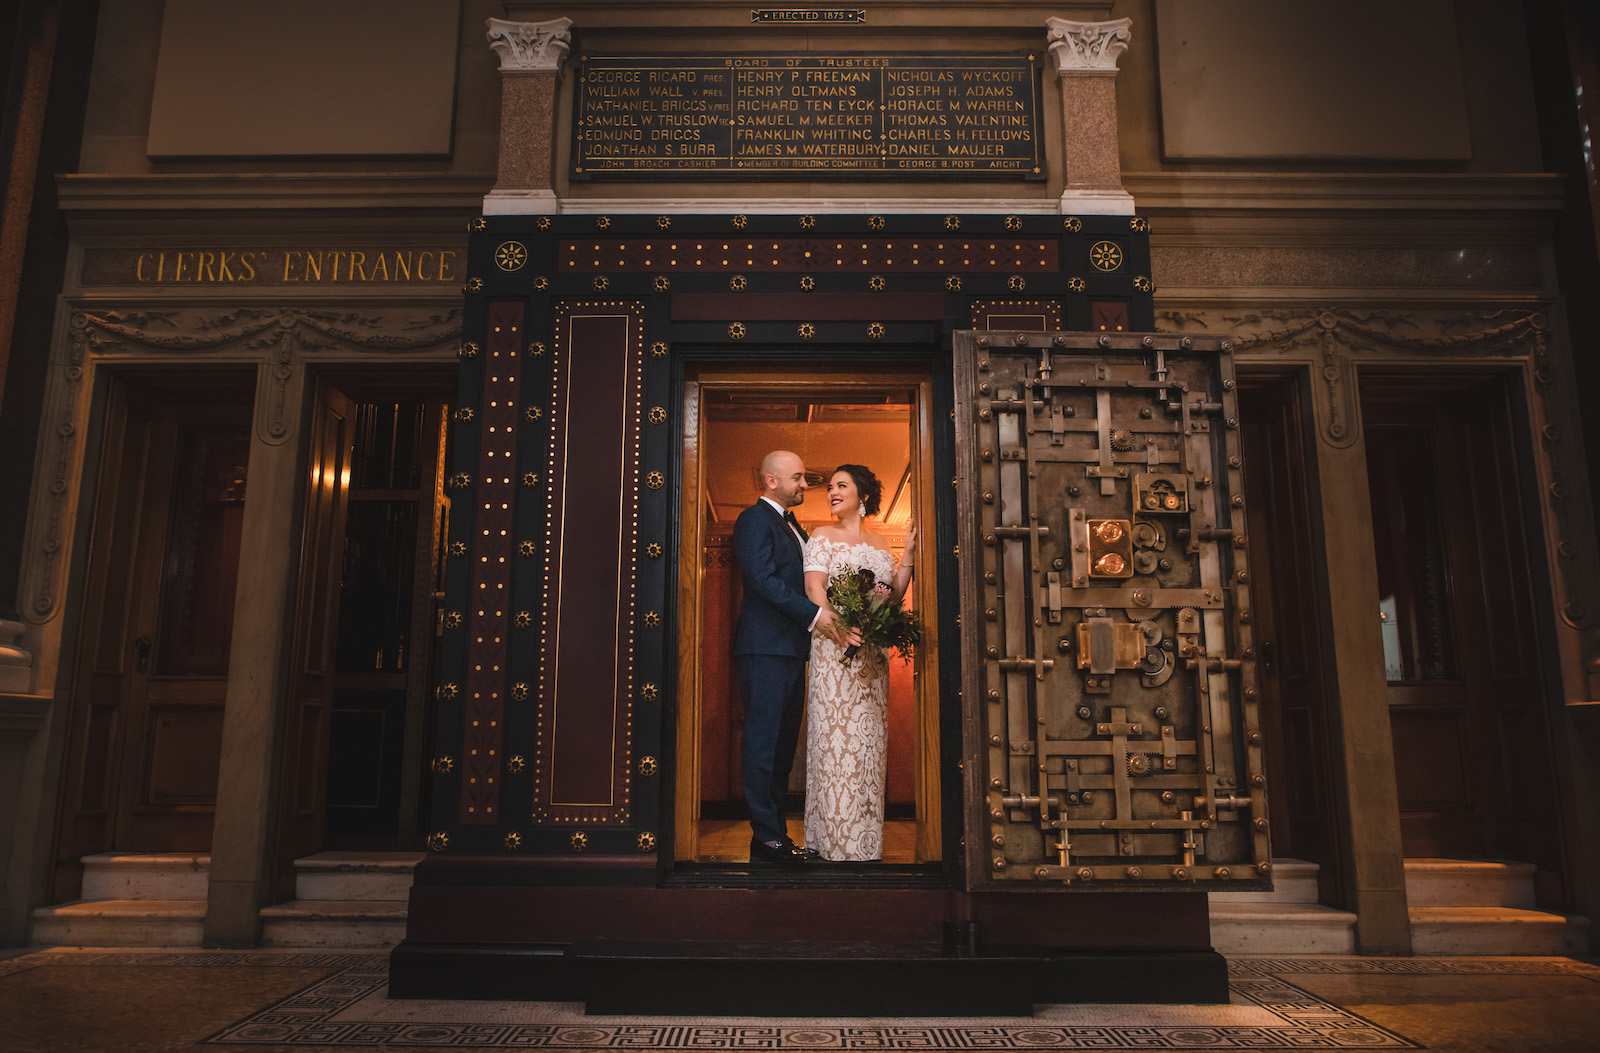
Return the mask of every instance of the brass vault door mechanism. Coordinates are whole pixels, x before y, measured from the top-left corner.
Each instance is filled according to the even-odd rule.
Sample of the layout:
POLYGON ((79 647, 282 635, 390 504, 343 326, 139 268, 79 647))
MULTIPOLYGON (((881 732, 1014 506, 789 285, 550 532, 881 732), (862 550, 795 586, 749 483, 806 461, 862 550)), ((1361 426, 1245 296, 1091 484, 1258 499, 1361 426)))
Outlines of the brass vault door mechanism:
POLYGON ((961 332, 954 336, 961 599, 966 861, 969 887, 1189 884, 1209 888, 1267 887, 1270 864, 1243 500, 1242 462, 1230 344, 1226 340, 1161 334, 961 332))

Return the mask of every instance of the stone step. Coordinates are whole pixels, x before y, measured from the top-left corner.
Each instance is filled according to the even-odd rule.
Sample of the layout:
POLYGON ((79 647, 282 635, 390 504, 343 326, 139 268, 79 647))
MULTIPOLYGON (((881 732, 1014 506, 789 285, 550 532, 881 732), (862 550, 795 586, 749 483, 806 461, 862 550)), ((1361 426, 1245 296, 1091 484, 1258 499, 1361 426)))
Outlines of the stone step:
POLYGON ((197 947, 202 945, 207 902, 203 899, 105 899, 78 901, 34 909, 30 942, 37 946, 92 946, 197 947))
POLYGON ((371 948, 392 948, 404 939, 408 904, 406 900, 300 900, 262 908, 262 946, 289 947, 371 948))
POLYGON ((412 870, 426 853, 358 852, 327 851, 296 859, 296 897, 301 900, 342 900, 405 901, 412 883, 412 870))
POLYGON ((81 895, 84 900, 204 900, 207 895, 210 855, 191 853, 102 853, 82 857, 84 872, 81 895))
POLYGON ((1493 907, 1532 908, 1536 906, 1534 880, 1537 869, 1534 864, 1500 860, 1471 860, 1424 858, 1406 858, 1404 867, 1408 905, 1412 907, 1493 907))
POLYGON ((1413 907, 1409 909, 1413 953, 1420 955, 1558 955, 1581 958, 1589 953, 1588 919, 1544 911, 1498 906, 1413 907))
POLYGON ((1355 914, 1316 904, 1301 903, 1237 902, 1230 893, 1226 900, 1220 895, 1212 899, 1210 907, 1211 935, 1213 948, 1223 954, 1350 954, 1355 952, 1355 914))
POLYGON ((1216 892, 1211 902, 1240 903, 1317 904, 1319 900, 1318 877, 1320 866, 1316 863, 1290 858, 1274 858, 1272 864, 1273 892, 1216 892))

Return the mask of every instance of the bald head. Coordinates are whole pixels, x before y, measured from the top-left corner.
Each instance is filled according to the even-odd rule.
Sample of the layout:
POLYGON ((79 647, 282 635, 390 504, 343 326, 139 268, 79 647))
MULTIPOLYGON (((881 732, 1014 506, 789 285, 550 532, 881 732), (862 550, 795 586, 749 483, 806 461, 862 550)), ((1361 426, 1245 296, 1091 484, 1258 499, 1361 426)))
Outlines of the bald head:
POLYGON ((805 488, 805 472, 803 463, 797 455, 788 451, 777 450, 769 453, 763 458, 760 469, 764 495, 786 508, 797 506, 803 501, 805 488))

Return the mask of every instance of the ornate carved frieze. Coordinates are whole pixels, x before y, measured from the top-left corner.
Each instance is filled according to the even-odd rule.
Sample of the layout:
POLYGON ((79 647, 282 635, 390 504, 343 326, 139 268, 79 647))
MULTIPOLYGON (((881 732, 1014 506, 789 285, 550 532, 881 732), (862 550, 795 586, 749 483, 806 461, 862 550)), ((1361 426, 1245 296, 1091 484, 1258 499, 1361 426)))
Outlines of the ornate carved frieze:
POLYGON ((46 406, 39 476, 31 509, 20 602, 25 618, 40 625, 58 612, 72 508, 77 499, 77 473, 83 457, 79 435, 88 404, 82 380, 93 365, 121 361, 166 361, 205 357, 255 363, 258 369, 256 431, 260 442, 277 446, 291 440, 306 360, 352 353, 398 355, 444 353, 460 342, 461 312, 455 308, 435 313, 244 307, 240 308, 181 308, 78 311, 69 316, 64 344, 58 348, 46 406))
POLYGON ((1058 72, 1099 71, 1116 71, 1118 58, 1130 45, 1132 19, 1126 18, 1103 22, 1079 22, 1050 17, 1047 21, 1049 48, 1055 59, 1058 72))
MULTIPOLYGON (((1214 314, 1223 324, 1214 328, 1232 333, 1238 349, 1269 348, 1281 355, 1310 352, 1321 362, 1316 402, 1318 430, 1322 441, 1335 448, 1347 448, 1356 442, 1360 434, 1359 409, 1351 382, 1351 355, 1397 353, 1479 355, 1526 355, 1536 326, 1542 331, 1542 316, 1520 311, 1444 315, 1383 310, 1317 309, 1289 308, 1214 314)), ((1213 329, 1211 311, 1167 310, 1156 313, 1158 323, 1175 330, 1213 329)))
POLYGON ((489 17, 486 21, 489 46, 500 57, 501 71, 558 71, 570 50, 572 19, 561 18, 543 22, 521 22, 489 17))

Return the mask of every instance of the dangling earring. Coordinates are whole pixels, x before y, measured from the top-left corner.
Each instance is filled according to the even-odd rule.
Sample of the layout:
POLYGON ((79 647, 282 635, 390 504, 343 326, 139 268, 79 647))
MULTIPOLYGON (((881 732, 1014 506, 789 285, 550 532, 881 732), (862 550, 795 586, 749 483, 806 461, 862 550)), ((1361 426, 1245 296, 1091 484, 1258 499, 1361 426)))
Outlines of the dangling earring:
POLYGON ((867 515, 867 511, 864 502, 861 502, 858 507, 858 517, 862 518, 864 519, 867 515))

